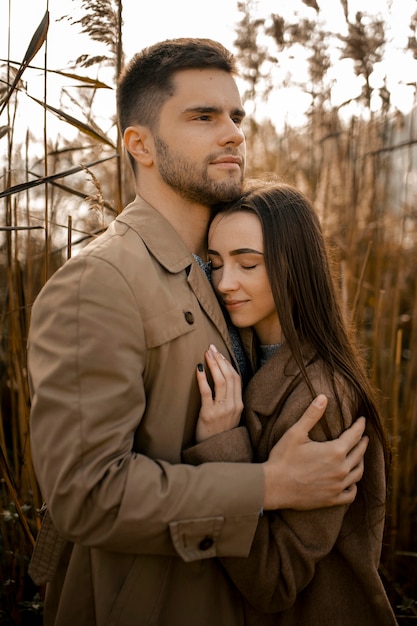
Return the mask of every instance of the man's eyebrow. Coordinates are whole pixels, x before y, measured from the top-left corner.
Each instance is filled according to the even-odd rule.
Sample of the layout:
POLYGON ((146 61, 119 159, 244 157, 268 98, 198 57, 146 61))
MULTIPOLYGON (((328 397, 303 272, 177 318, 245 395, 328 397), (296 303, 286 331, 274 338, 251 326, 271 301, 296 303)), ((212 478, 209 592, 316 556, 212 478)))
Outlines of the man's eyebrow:
MULTIPOLYGON (((227 252, 231 256, 235 256, 243 254, 255 254, 259 255, 264 256, 264 253, 254 249, 248 248, 241 248, 227 252)), ((211 249, 208 249, 208 254, 212 254, 214 256, 220 256, 219 252, 216 251, 211 249)))
MULTIPOLYGON (((207 114, 209 113, 220 114, 225 110, 220 107, 212 106, 195 105, 185 109, 184 113, 194 113, 207 114)), ((231 111, 230 116, 237 116, 243 119, 247 113, 243 109, 239 108, 236 108, 231 111)))

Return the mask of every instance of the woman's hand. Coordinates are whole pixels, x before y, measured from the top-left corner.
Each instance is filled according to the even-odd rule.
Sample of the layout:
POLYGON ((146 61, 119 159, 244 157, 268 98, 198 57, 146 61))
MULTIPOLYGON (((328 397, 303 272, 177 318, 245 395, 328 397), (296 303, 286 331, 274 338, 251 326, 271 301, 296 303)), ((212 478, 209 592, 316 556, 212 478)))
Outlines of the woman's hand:
POLYGON ((232 429, 238 425, 243 408, 241 378, 232 365, 219 351, 211 344, 205 355, 206 361, 214 382, 214 394, 207 380, 207 376, 201 364, 197 367, 197 380, 201 396, 201 408, 196 428, 196 441, 201 442, 216 434, 232 429))

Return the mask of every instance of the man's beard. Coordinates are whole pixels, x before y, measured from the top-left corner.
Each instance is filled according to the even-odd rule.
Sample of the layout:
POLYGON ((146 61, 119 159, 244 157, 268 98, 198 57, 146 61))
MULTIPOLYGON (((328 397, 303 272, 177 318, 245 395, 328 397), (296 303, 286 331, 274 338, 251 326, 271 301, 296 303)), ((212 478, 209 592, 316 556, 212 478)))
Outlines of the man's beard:
POLYGON ((220 182, 211 180, 208 175, 208 167, 210 162, 219 155, 209 155, 204 166, 200 168, 197 164, 185 158, 181 153, 172 151, 160 137, 156 136, 154 138, 157 152, 159 172, 164 182, 186 200, 210 207, 223 202, 229 202, 238 198, 242 192, 243 172, 239 179, 232 176, 220 182))

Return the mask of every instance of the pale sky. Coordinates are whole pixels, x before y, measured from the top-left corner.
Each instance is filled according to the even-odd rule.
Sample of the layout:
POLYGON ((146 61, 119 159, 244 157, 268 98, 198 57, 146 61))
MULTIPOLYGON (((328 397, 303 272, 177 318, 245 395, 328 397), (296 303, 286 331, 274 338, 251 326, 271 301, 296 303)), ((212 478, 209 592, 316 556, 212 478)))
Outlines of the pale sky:
MULTIPOLYGON (((200 2, 196 0, 123 0, 124 37, 125 51, 128 58, 142 48, 159 40, 175 37, 185 36, 208 37, 217 39, 231 48, 234 36, 234 25, 238 19, 237 0, 214 0, 200 2)), ((49 8, 51 19, 48 36, 49 44, 55 55, 56 67, 66 67, 68 63, 84 51, 86 39, 77 33, 77 26, 68 27, 68 23, 55 21, 65 14, 76 15, 76 10, 79 3, 72 0, 49 0, 49 8)), ((11 58, 18 60, 22 57, 33 33, 43 16, 47 6, 46 0, 11 0, 12 27, 11 58)), ((7 30, 8 0, 0 0, 0 40, 1 58, 5 58, 2 51, 7 50, 7 30)))

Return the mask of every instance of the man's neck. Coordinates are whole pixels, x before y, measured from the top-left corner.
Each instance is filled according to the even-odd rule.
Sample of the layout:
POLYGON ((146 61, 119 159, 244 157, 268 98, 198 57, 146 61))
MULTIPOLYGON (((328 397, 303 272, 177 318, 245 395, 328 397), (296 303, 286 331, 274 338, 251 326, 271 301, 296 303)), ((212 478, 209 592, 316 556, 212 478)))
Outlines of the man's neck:
POLYGON ((203 261, 207 261, 207 233, 210 216, 210 208, 205 206, 190 202, 182 198, 170 189, 157 192, 141 188, 137 190, 138 194, 166 218, 170 223, 184 242, 191 252, 199 256, 203 261))

